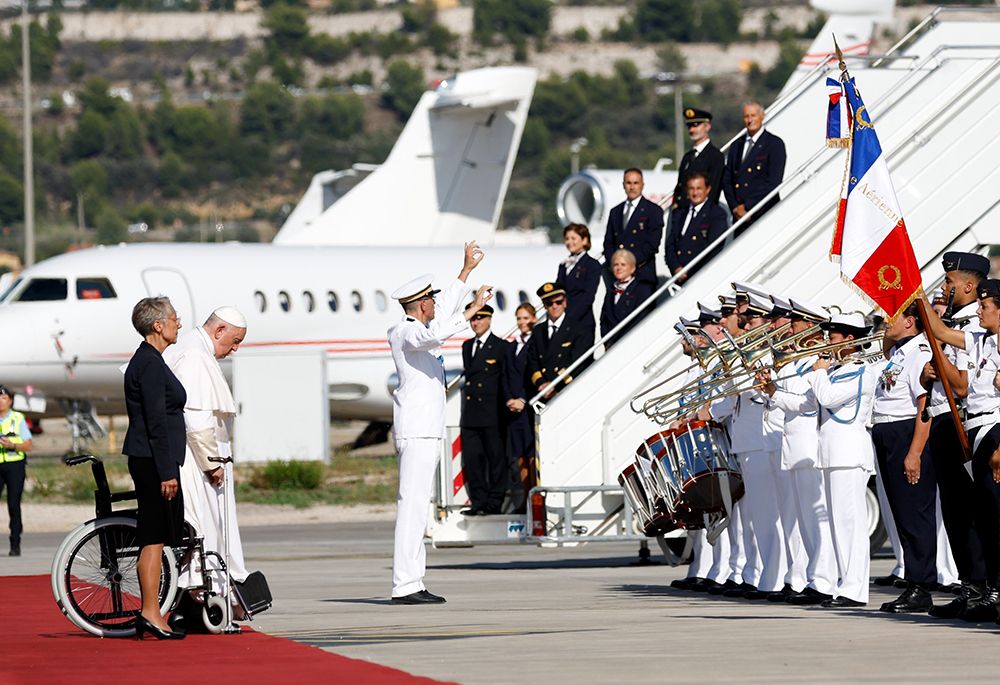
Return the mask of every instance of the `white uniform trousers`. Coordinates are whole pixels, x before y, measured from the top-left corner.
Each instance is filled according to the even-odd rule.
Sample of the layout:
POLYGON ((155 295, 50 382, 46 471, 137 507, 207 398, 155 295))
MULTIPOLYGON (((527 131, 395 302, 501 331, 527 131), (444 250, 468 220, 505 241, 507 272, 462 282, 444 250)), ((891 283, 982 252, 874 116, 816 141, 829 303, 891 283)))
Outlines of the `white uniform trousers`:
POLYGON ((426 565, 426 552, 423 540, 428 520, 428 510, 432 495, 436 468, 441 454, 442 440, 435 438, 396 439, 396 446, 399 456, 399 489, 397 503, 397 516, 394 536, 392 597, 402 597, 425 589, 423 581, 426 565))
POLYGON ((877 494, 882 518, 893 552, 896 561, 896 565, 890 575, 894 575, 898 578, 904 578, 905 569, 901 544, 891 511, 887 499, 882 478, 879 472, 878 460, 875 461, 877 494))
POLYGON ((730 542, 728 530, 719 536, 713 545, 708 542, 706 530, 692 531, 693 539, 693 560, 689 568, 688 577, 706 578, 721 584, 725 582, 730 576, 730 542))
POLYGON ((706 530, 689 531, 688 535, 692 537, 693 541, 692 548, 692 561, 689 567, 687 578, 707 578, 713 562, 712 551, 712 547, 707 540, 706 530))
POLYGON ((825 490, 829 506, 832 537, 840 580, 832 594, 865 603, 869 600, 870 550, 866 497, 866 491, 870 473, 860 468, 832 468, 823 470, 825 490))
POLYGON ((807 583, 808 558, 800 530, 792 472, 781 468, 781 452, 771 452, 777 496, 777 504, 782 525, 784 551, 782 572, 782 584, 787 585, 797 592, 802 591, 807 583))
POLYGON ((729 571, 728 579, 738 584, 744 582, 755 586, 759 576, 759 570, 755 543, 748 548, 744 534, 744 507, 742 499, 734 504, 730 523, 727 529, 730 552, 728 563, 729 571))
MULTIPOLYGON (((838 572, 836 553, 834 546, 830 521, 828 497, 824 483, 824 472, 816 468, 806 467, 787 471, 791 476, 795 498, 798 528, 807 563, 805 575, 808 586, 821 593, 833 595, 837 584, 838 572)), ((794 580, 799 580, 797 571, 794 580)))
POLYGON ((779 591, 782 587, 787 567, 786 549, 777 481, 780 468, 780 452, 748 451, 739 454, 747 494, 742 498, 744 519, 743 523, 744 543, 748 548, 755 542, 761 572, 755 585, 758 590, 769 592, 779 591))

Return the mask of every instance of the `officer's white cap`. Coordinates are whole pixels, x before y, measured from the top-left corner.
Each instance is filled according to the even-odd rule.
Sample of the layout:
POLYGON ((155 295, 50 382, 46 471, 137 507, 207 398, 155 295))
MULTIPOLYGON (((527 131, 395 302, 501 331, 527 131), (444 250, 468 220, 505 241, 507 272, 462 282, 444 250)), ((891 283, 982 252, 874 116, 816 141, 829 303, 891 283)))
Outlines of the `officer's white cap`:
POLYGON ((731 284, 737 293, 754 293, 763 298, 767 299, 776 294, 770 289, 762 285, 750 282, 739 281, 735 281, 731 284))
POLYGON ((229 306, 223 306, 216 309, 213 313, 215 317, 230 325, 240 328, 247 328, 247 322, 245 318, 235 307, 229 306))
POLYGON ((820 323, 829 320, 830 316, 829 312, 821 306, 799 298, 791 298, 792 311, 793 315, 792 318, 800 319, 816 323, 820 323))
POLYGON ((398 300, 401 304, 405 304, 427 296, 432 295, 441 291, 432 289, 432 285, 434 277, 433 274, 425 274, 416 278, 397 288, 391 295, 393 299, 398 300))

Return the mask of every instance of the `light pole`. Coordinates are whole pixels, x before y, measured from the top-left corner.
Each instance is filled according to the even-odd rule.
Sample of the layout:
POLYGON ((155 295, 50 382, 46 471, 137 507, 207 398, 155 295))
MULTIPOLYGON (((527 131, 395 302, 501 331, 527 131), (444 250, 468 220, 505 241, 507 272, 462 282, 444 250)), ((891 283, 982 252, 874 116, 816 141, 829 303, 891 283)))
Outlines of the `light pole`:
POLYGON ((589 142, 587 138, 583 137, 573 140, 573 142, 570 146, 570 150, 572 154, 571 161, 571 173, 575 174, 579 173, 579 154, 582 148, 588 145, 589 142))
POLYGON ((22 9, 22 51, 24 146, 24 205, 25 227, 25 266, 30 268, 35 262, 34 206, 32 105, 30 60, 28 0, 23 0, 22 9))

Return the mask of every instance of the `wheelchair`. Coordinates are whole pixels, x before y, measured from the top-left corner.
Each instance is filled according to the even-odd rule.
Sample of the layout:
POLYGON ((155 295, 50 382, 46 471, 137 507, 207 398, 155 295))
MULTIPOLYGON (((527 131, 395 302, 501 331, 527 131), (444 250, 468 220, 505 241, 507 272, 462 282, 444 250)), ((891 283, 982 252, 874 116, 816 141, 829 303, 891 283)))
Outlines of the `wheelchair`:
MULTIPOLYGON (((65 460, 70 467, 90 462, 97 487, 95 491, 96 518, 82 524, 67 535, 56 552, 51 569, 52 593, 61 610, 73 624, 94 635, 104 637, 130 637, 135 635, 135 623, 142 607, 136 568, 140 551, 135 538, 137 509, 112 511, 112 503, 136 499, 134 491, 112 493, 101 458, 93 455, 80 455, 65 460)), ((215 551, 205 551, 202 537, 193 536, 193 528, 185 524, 186 534, 181 546, 164 546, 159 591, 159 602, 161 615, 173 609, 182 592, 202 589, 206 597, 201 619, 210 633, 238 633, 241 629, 233 624, 233 611, 229 601, 214 588, 210 573, 202 573, 202 585, 179 588, 180 567, 188 560, 198 560, 200 568, 206 569, 205 560, 211 556, 218 560, 220 572, 228 575, 230 587, 247 619, 252 619, 253 614, 241 595, 238 586, 228 574, 225 559, 215 551)))

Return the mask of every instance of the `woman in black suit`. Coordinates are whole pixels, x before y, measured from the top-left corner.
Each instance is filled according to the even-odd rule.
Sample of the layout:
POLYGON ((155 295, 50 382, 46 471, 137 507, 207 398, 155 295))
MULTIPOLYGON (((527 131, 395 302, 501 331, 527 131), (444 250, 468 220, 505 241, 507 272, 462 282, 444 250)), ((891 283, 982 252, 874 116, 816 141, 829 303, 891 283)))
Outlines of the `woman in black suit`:
POLYGON ((516 310, 516 319, 519 330, 512 342, 508 347, 504 366, 503 389, 509 414, 508 421, 508 440, 509 452, 518 462, 524 498, 515 513, 524 514, 528 503, 528 493, 535 484, 536 477, 534 465, 535 449, 533 411, 526 401, 533 392, 524 383, 525 367, 528 355, 528 342, 537 319, 534 306, 529 303, 521 303, 516 310))
MULTIPOLYGON (((619 249, 612 256, 612 269, 615 279, 606 295, 601 315, 601 333, 604 337, 653 294, 653 285, 639 280, 635 278, 636 264, 634 255, 628 250, 619 249)), ((648 307, 612 338, 605 342, 605 349, 609 348, 635 326, 650 312, 648 307)))
POLYGON ((591 236, 588 228, 581 224, 570 223, 563 230, 565 244, 570 254, 560 265, 555 283, 566 291, 567 304, 566 316, 582 324, 587 336, 588 346, 593 344, 595 329, 593 306, 601 276, 601 267, 598 261, 587 253, 591 248, 591 236))
POLYGON ((183 537, 183 500, 179 485, 180 467, 184 460, 186 436, 183 411, 187 396, 183 387, 160 356, 167 346, 176 342, 181 323, 167 297, 141 299, 132 310, 132 325, 145 339, 133 355, 125 372, 125 398, 129 424, 121 452, 128 456, 129 470, 134 482, 138 509, 136 541, 140 551, 137 570, 142 601, 141 613, 136 622, 137 639, 141 639, 145 631, 160 639, 183 639, 185 634, 171 631, 160 612, 158 595, 163 546, 180 544, 183 537))

